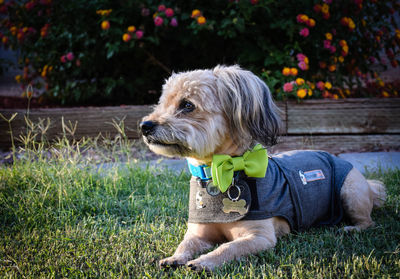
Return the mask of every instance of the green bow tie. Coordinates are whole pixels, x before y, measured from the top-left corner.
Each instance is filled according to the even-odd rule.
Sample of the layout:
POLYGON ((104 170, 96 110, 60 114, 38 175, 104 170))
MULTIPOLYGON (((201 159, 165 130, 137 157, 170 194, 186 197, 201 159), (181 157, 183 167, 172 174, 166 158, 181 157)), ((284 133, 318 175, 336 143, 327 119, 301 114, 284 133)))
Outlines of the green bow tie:
POLYGON ((267 150, 263 148, 259 143, 250 151, 246 151, 242 156, 236 157, 232 157, 228 155, 214 155, 212 161, 211 169, 212 173, 213 184, 217 186, 222 192, 226 192, 232 182, 234 171, 244 170, 245 174, 250 177, 265 177, 266 172, 268 164, 268 159, 267 150))

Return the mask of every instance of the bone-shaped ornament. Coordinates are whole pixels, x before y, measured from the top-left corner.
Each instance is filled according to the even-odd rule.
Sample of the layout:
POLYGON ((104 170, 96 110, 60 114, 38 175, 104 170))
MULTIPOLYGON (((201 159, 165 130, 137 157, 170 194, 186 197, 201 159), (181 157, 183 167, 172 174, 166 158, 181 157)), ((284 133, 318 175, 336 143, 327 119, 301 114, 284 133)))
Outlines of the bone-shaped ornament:
POLYGON ((227 198, 222 199, 223 207, 222 209, 224 213, 237 212, 242 215, 246 214, 248 211, 248 209, 246 207, 246 201, 243 199, 237 201, 233 201, 227 198))

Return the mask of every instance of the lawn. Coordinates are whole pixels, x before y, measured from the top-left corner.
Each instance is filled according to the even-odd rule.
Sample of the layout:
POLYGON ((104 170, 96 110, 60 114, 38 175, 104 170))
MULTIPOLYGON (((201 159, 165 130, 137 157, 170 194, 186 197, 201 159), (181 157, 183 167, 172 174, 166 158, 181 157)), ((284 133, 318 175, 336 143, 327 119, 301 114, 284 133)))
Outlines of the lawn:
MULTIPOLYGON (((185 172, 179 175, 172 172, 138 168, 134 160, 105 168, 73 156, 61 156, 62 152, 53 151, 44 156, 37 156, 33 159, 25 156, 8 165, 0 165, 0 277, 9 278, 63 277, 68 278, 144 278, 192 278, 205 277, 184 268, 164 271, 158 268, 157 261, 172 254, 184 235, 186 227, 189 177, 185 172)), ((292 234, 281 239, 276 248, 225 265, 210 275, 216 278, 374 278, 400 277, 400 170, 383 173, 369 173, 369 177, 382 179, 386 183, 389 195, 385 206, 373 212, 373 218, 378 225, 363 232, 346 234, 339 229, 344 226, 314 229, 307 232, 292 234)))

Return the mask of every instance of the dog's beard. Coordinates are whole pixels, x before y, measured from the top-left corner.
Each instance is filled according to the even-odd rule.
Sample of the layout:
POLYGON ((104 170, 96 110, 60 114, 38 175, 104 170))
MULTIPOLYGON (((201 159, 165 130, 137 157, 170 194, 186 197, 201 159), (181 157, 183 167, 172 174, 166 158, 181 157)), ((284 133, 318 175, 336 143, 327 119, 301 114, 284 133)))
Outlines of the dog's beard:
POLYGON ((144 141, 149 147, 152 152, 169 157, 173 157, 177 156, 182 157, 186 157, 190 153, 188 148, 178 142, 174 143, 168 142, 162 141, 164 140, 157 139, 151 136, 147 136, 149 137, 144 137, 144 141))
MULTIPOLYGON (((215 116, 214 121, 206 121, 201 123, 197 122, 186 123, 189 121, 173 121, 174 125, 170 124, 158 125, 154 132, 151 134, 143 137, 145 143, 149 146, 150 150, 158 154, 170 157, 189 157, 201 159, 206 157, 213 153, 221 138, 222 138, 216 130, 217 125, 216 125, 215 116)), ((225 131, 222 127, 219 131, 225 131)))
POLYGON ((157 126, 156 130, 151 134, 143 137, 144 141, 149 147, 152 151, 158 154, 170 157, 174 157, 177 156, 182 157, 186 157, 190 153, 190 149, 187 145, 184 139, 184 135, 178 131, 174 131, 171 127, 157 126))

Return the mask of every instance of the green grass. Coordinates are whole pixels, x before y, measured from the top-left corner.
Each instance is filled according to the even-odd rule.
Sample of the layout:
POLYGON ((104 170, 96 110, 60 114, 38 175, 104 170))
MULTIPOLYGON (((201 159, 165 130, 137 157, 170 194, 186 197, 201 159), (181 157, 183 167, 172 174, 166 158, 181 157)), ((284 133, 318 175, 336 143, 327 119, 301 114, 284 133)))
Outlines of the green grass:
MULTIPOLYGON (((98 170, 90 165, 65 158, 56 160, 40 159, 31 160, 23 159, 15 161, 13 165, 0 165, 0 278, 62 277, 69 278, 199 278, 204 276, 183 268, 165 271, 158 269, 157 261, 172 254, 184 235, 186 227, 189 176, 185 174, 177 175, 166 171, 159 174, 149 169, 140 169, 133 163, 126 163, 123 168, 117 166, 107 170, 98 170)), ((385 206, 373 212, 373 219, 378 223, 375 227, 359 233, 344 234, 338 227, 321 228, 283 237, 275 248, 225 265, 210 275, 216 278, 262 278, 266 277, 303 278, 391 278, 400 276, 400 171, 369 174, 369 177, 380 178, 386 183, 389 195, 385 206)))

